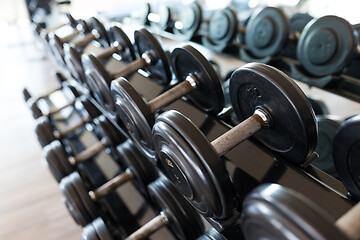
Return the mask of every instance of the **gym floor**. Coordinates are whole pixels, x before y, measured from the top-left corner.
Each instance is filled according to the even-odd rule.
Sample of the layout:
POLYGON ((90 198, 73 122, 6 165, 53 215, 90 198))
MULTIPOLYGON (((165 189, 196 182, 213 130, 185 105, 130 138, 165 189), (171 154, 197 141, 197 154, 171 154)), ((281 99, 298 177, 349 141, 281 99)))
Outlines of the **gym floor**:
POLYGON ((62 239, 80 239, 81 233, 81 228, 77 226, 68 213, 64 204, 62 204, 61 195, 57 183, 51 176, 42 159, 42 152, 34 131, 34 120, 22 97, 22 88, 29 85, 30 91, 36 95, 56 87, 56 83, 52 71, 56 68, 51 61, 43 57, 42 51, 35 47, 35 40, 30 29, 13 25, 1 23, 0 30, 3 34, 0 40, 0 50, 1 54, 0 61, 1 68, 0 75, 0 107, 2 111, 0 121, 0 144, 1 148, 0 173, 0 239, 20 239, 24 240, 43 239, 49 240, 62 239))

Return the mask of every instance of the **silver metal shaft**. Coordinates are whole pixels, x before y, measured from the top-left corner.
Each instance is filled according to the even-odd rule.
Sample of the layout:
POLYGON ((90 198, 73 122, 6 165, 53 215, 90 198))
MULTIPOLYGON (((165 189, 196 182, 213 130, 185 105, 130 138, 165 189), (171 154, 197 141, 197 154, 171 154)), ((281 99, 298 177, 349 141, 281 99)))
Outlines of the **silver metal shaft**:
POLYGON ((167 224, 168 220, 165 213, 163 212, 160 213, 160 214, 151 220, 135 232, 126 238, 126 240, 138 240, 147 238, 149 236, 167 224))
POLYGON ((93 33, 89 33, 87 34, 80 39, 72 43, 72 44, 75 48, 82 47, 88 44, 92 41, 96 39, 96 37, 93 33))
POLYGON ((69 162, 73 165, 87 160, 104 149, 105 149, 108 144, 109 143, 105 140, 107 139, 102 139, 102 140, 96 143, 84 150, 74 157, 70 157, 69 160, 69 162))
POLYGON ((42 30, 44 33, 48 33, 56 30, 68 24, 66 23, 62 23, 58 25, 55 25, 57 26, 47 28, 42 30))
POLYGON ((94 200, 98 199, 106 195, 130 180, 131 180, 133 175, 132 174, 130 169, 126 169, 124 173, 121 174, 116 176, 96 189, 97 190, 91 191, 89 192, 89 196, 94 200))
POLYGON ((336 221, 336 226, 342 230, 351 240, 356 240, 360 239, 360 203, 357 203, 356 205, 341 217, 336 221))
POLYGON ((151 100, 147 103, 147 106, 152 114, 162 107, 170 104, 178 99, 183 96, 191 92, 196 89, 196 82, 194 78, 190 76, 186 78, 186 80, 175 86, 162 94, 151 100))
POLYGON ((95 56, 99 59, 103 59, 111 56, 113 56, 111 55, 119 51, 120 50, 116 47, 109 47, 107 48, 103 51, 98 54, 94 54, 94 56, 95 56))
POLYGON ((261 129, 267 126, 268 123, 264 119, 260 114, 256 112, 251 116, 233 128, 211 142, 211 143, 217 153, 221 156, 229 151, 239 144, 244 141, 257 132, 261 129))

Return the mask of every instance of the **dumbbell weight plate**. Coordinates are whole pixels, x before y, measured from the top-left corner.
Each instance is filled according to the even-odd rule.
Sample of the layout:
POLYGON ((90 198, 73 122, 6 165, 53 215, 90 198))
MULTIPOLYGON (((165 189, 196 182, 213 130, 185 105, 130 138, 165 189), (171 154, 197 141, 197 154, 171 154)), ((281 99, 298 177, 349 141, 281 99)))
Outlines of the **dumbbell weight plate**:
POLYGON ((94 227, 96 233, 100 240, 112 240, 112 239, 111 235, 104 222, 102 219, 103 218, 96 218, 92 223, 92 224, 94 227))
POLYGON ((240 122, 251 116, 258 106, 265 106, 272 117, 273 126, 263 129, 254 135, 263 144, 284 157, 296 163, 302 163, 315 150, 317 141, 317 125, 314 113, 310 104, 301 90, 293 80, 275 68, 262 64, 248 64, 240 70, 235 71, 232 76, 230 83, 230 97, 235 112, 240 122))
POLYGON ((42 116, 36 120, 36 123, 35 130, 38 140, 42 147, 44 147, 48 144, 55 140, 57 140, 56 139, 53 132, 53 128, 51 125, 49 118, 42 116))
POLYGON ((108 146, 116 147, 117 146, 125 141, 126 141, 127 137, 121 132, 104 116, 99 116, 98 118, 94 119, 94 123, 96 126, 95 130, 98 135, 102 137, 106 137, 108 144, 108 146))
POLYGON ((304 13, 299 13, 292 15, 289 20, 289 25, 290 33, 300 32, 301 33, 302 31, 308 23, 312 20, 313 20, 313 17, 308 14, 304 13))
POLYGON ((171 80, 171 74, 170 67, 166 55, 158 41, 154 37, 151 33, 144 29, 136 30, 134 34, 135 44, 138 52, 140 56, 146 52, 150 52, 153 58, 157 59, 155 63, 149 66, 145 67, 145 70, 148 70, 152 75, 156 77, 160 80, 162 84, 167 85, 171 80))
POLYGON ((237 32, 238 21, 237 16, 235 11, 230 8, 225 8, 219 11, 218 11, 214 14, 210 20, 209 25, 209 37, 212 42, 216 44, 219 43, 226 43, 228 42, 235 37, 235 35, 237 32))
POLYGON ((198 90, 191 92, 188 96, 196 105, 208 112, 210 112, 216 115, 223 109, 224 105, 224 97, 222 89, 219 78, 213 67, 211 65, 208 60, 205 59, 197 50, 192 47, 188 46, 184 46, 183 48, 178 48, 173 51, 171 55, 171 60, 173 69, 177 79, 180 82, 185 81, 186 77, 192 74, 195 75, 199 87, 198 90))
POLYGON ((156 25, 160 27, 160 29, 164 31, 168 29, 170 21, 171 21, 172 15, 171 17, 171 12, 170 8, 166 6, 163 4, 161 4, 158 9, 158 13, 160 18, 160 22, 156 25))
POLYGON ((137 18, 139 22, 140 25, 145 25, 149 22, 148 17, 148 16, 151 12, 151 8, 149 3, 142 3, 139 10, 137 13, 137 18))
POLYGON ((334 16, 325 16, 316 20, 312 20, 304 29, 298 42, 297 51, 297 57, 300 63, 305 69, 306 71, 315 76, 323 76, 340 72, 346 65, 348 65, 353 56, 356 51, 356 43, 352 27, 349 22, 341 18, 334 16))
POLYGON ((96 107, 90 99, 90 98, 86 96, 82 96, 81 98, 80 96, 80 102, 82 107, 85 111, 82 112, 87 113, 80 116, 84 119, 89 118, 91 119, 94 119, 101 115, 102 114, 100 110, 96 107))
POLYGON ((249 240, 254 240, 267 239, 271 240, 302 239, 306 240, 317 239, 348 239, 341 231, 334 226, 335 222, 327 213, 301 195, 288 189, 284 188, 279 185, 273 184, 266 184, 257 188, 245 198, 243 206, 242 223, 242 227, 245 238, 249 240))
POLYGON ((196 239, 198 240, 226 240, 220 233, 213 228, 209 230, 200 237, 196 239))
POLYGON ((178 239, 196 239, 203 232, 203 228, 196 228, 193 226, 203 226, 201 219, 197 213, 193 209, 190 204, 187 203, 185 199, 181 201, 183 198, 176 189, 173 184, 164 177, 163 177, 148 185, 148 190, 154 204, 156 204, 157 208, 161 210, 170 213, 166 215, 169 219, 169 224, 167 225, 178 239))
POLYGON ((92 28, 97 31, 100 37, 100 38, 95 41, 99 42, 102 47, 109 47, 110 45, 110 41, 106 30, 104 26, 97 18, 93 17, 91 17, 90 22, 92 28))
POLYGON ((202 11, 201 7, 198 2, 193 2, 189 4, 184 6, 183 5, 180 12, 179 21, 182 25, 182 29, 174 28, 174 32, 175 34, 184 35, 191 34, 191 35, 199 30, 202 20, 202 11))
POLYGON ((45 147, 43 151, 43 154, 47 162, 47 164, 51 172, 57 181, 60 182, 62 178, 68 175, 74 171, 74 166, 69 163, 68 157, 63 153, 67 153, 66 152, 59 140, 55 140, 45 147))
POLYGON ((122 29, 117 26, 113 26, 109 29, 108 33, 110 40, 111 44, 114 45, 114 43, 118 44, 122 47, 123 51, 121 51, 121 57, 123 61, 128 62, 134 61, 136 58, 135 51, 131 42, 127 35, 126 35, 122 29))
POLYGON ((360 154, 360 142, 359 138, 360 126, 360 115, 356 115, 343 123, 337 133, 333 141, 333 159, 338 173, 340 178, 347 189, 350 193, 355 199, 360 200, 360 168, 359 164, 360 154))
POLYGON ((223 162, 202 133, 184 116, 174 111, 167 111, 159 116, 156 120, 157 124, 153 127, 153 138, 155 146, 165 170, 167 177, 175 184, 177 188, 202 215, 215 219, 228 217, 236 206, 234 191, 233 186, 228 173, 223 162), (180 129, 180 132, 174 129, 180 129))
POLYGON ((289 32, 288 21, 284 13, 280 9, 271 7, 267 7, 254 12, 251 16, 246 27, 245 40, 248 50, 256 57, 261 58, 274 55, 281 51, 287 38, 288 38, 289 32))
MULTIPOLYGON (((73 179, 72 181, 71 175, 68 176, 63 178, 60 183, 59 186, 63 196, 63 201, 67 208, 73 218, 79 225, 84 226, 90 222, 91 222, 93 218, 88 212, 86 208, 81 200, 81 198, 76 191, 73 184, 72 183, 73 179)), ((77 174, 75 171, 73 174, 77 174)))

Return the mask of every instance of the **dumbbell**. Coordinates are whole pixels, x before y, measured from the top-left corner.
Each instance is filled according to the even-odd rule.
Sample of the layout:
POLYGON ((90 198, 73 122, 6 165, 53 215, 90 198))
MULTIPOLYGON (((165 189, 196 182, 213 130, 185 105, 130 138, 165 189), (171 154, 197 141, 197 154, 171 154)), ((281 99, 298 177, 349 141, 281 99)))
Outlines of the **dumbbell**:
POLYGON ((43 155, 45 158, 48 166, 55 179, 59 182, 64 177, 68 175, 72 172, 76 170, 76 166, 80 163, 85 162, 108 147, 115 147, 122 143, 126 140, 126 137, 114 127, 112 123, 107 120, 104 116, 99 116, 98 118, 94 119, 95 131, 101 140, 82 151, 75 156, 71 156, 66 150, 65 146, 58 140, 56 140, 47 145, 43 150, 43 155))
POLYGON ((223 236, 217 231, 213 228, 210 229, 201 236, 198 238, 196 239, 199 240, 226 240, 224 236, 223 236))
POLYGON ((151 7, 150 3, 145 3, 141 5, 140 10, 136 11, 134 18, 136 18, 139 24, 142 25, 149 25, 157 27, 164 31, 169 29, 170 25, 171 15, 171 11, 168 7, 163 4, 160 4, 158 9, 158 13, 152 13, 151 11, 151 7))
POLYGON ((350 118, 342 123, 335 136, 333 140, 333 158, 336 169, 340 179, 349 192, 350 196, 354 199, 358 201, 360 200, 360 186, 359 182, 360 176, 359 170, 360 148, 360 116, 359 114, 350 118))
MULTIPOLYGON (((135 52, 131 42, 121 28, 113 24, 105 34, 107 34, 110 42, 110 46, 98 54, 93 54, 100 62, 110 57, 114 54, 117 53, 121 55, 121 59, 126 62, 135 60, 135 52)), ((81 44, 72 44, 74 43, 64 45, 64 57, 66 65, 73 76, 82 83, 86 84, 85 71, 81 59, 82 54, 87 54, 91 53, 86 48, 88 42, 83 40, 81 44)), ((102 25, 97 24, 95 28, 97 28, 99 33, 102 29, 104 30, 102 25)), ((91 34, 89 38, 91 40, 91 34)), ((106 46, 103 43, 102 46, 106 46)))
POLYGON ((292 190, 277 184, 264 184, 253 190, 245 199, 243 203, 242 222, 241 226, 246 240, 274 239, 278 240, 293 239, 325 239, 329 240, 346 239, 359 239, 360 235, 360 223, 359 219, 360 213, 360 204, 358 204, 335 222, 325 211, 304 196, 292 190))
POLYGON ((172 183, 168 181, 165 177, 160 177, 155 181, 148 185, 148 191, 153 202, 157 207, 161 211, 159 215, 152 219, 139 229, 126 238, 126 240, 145 239, 158 230, 165 226, 168 226, 177 239, 184 239, 188 240, 195 239, 203 233, 204 227, 200 217, 186 200, 181 196, 172 183))
POLYGON ((163 113, 157 117, 152 131, 155 148, 167 175, 182 193, 200 213, 209 218, 222 219, 230 216, 236 206, 233 186, 226 170, 225 166, 220 157, 245 140, 253 136, 264 146, 270 149, 275 153, 297 164, 307 162, 309 158, 313 156, 317 140, 317 125, 314 113, 305 95, 293 80, 277 69, 261 63, 250 63, 236 70, 232 75, 230 81, 230 98, 235 112, 240 123, 236 126, 214 140, 211 143, 191 121, 179 112, 172 110, 163 113), (207 186, 205 191, 203 186, 207 186))
MULTIPOLYGON (((55 140, 60 139, 68 135, 73 133, 100 115, 101 113, 91 102, 88 97, 84 96, 79 99, 82 105, 88 113, 86 117, 81 119, 79 122, 69 127, 64 130, 58 130, 54 129, 50 119, 46 116, 42 116, 38 118, 36 123, 35 130, 39 141, 42 147, 43 147, 55 140)), ((72 105, 76 103, 74 102, 72 105)))
POLYGON ((134 31, 135 44, 138 52, 141 57, 139 59, 132 61, 127 67, 116 72, 110 73, 109 74, 93 55, 83 55, 82 60, 86 74, 87 82, 92 92, 97 100, 104 108, 110 112, 115 112, 115 105, 113 100, 111 97, 110 85, 112 80, 122 76, 128 76, 141 68, 148 70, 153 76, 161 81, 165 85, 169 83, 171 79, 171 73, 167 57, 160 44, 151 33, 144 29, 134 31))
POLYGON ((335 16, 324 16, 318 19, 315 19, 308 23, 304 29, 299 39, 297 47, 297 59, 304 70, 309 74, 316 77, 322 77, 327 75, 338 74, 347 66, 348 66, 356 54, 358 56, 358 45, 359 43, 357 26, 353 26, 345 19, 335 16))
POLYGON ((206 60, 204 56, 191 46, 188 45, 182 48, 177 48, 171 53, 171 58, 173 69, 179 84, 146 103, 126 79, 122 78, 113 81, 111 87, 112 94, 116 105, 117 115, 122 121, 131 137, 141 148, 146 155, 151 158, 155 158, 156 153, 154 147, 152 139, 151 129, 154 123, 156 112, 163 107, 168 105, 186 94, 194 103, 205 111, 209 112, 216 115, 223 109, 224 102, 224 98, 219 78, 211 64, 206 60))
POLYGON ((339 117, 328 115, 316 116, 318 127, 318 139, 317 146, 315 150, 318 154, 320 156, 310 163, 323 171, 327 173, 336 178, 339 178, 334 164, 333 155, 333 140, 337 131, 340 127, 342 121, 339 117))
POLYGON ((122 173, 116 176, 96 189, 89 192, 88 191, 78 172, 74 172, 62 179, 59 186, 63 195, 63 199, 71 214, 79 225, 83 225, 83 226, 100 215, 96 202, 97 201, 131 180, 136 187, 144 196, 148 196, 147 185, 154 181, 157 177, 157 171, 153 166, 132 143, 131 140, 127 140, 117 148, 119 156, 121 156, 122 163, 126 166, 126 170, 122 173), (78 220, 80 218, 83 220, 78 220))

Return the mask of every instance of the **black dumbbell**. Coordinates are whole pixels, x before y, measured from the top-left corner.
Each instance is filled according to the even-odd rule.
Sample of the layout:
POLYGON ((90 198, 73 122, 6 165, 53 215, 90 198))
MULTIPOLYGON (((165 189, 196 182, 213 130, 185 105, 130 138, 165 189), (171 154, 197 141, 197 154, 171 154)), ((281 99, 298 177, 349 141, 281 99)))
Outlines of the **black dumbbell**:
POLYGON ((132 138, 141 148, 148 157, 154 158, 156 154, 152 140, 151 129, 154 123, 156 112, 163 107, 186 95, 198 106, 206 111, 216 115, 223 109, 224 102, 224 98, 219 78, 211 64, 206 60, 204 56, 191 46, 188 45, 182 48, 177 48, 172 52, 171 57, 173 68, 179 84, 146 103, 133 87, 128 83, 126 79, 122 78, 113 81, 111 87, 113 97, 116 105, 117 115, 123 122, 129 134, 132 138))
POLYGON ((359 239, 360 235, 360 223, 359 219, 360 211, 360 204, 354 207, 348 212, 336 221, 322 209, 304 196, 292 190, 277 184, 264 184, 253 190, 245 199, 243 203, 242 222, 242 230, 246 240, 274 239, 278 240, 293 239, 334 239, 332 240, 341 239, 359 239))
POLYGON ((204 227, 200 217, 186 200, 181 196, 172 183, 168 181, 165 177, 161 177, 148 186, 148 191, 153 202, 161 212, 160 214, 151 220, 135 232, 126 238, 126 240, 134 240, 145 239, 164 226, 168 226, 174 235, 178 239, 188 240, 195 239, 203 233, 204 227))
MULTIPOLYGON (((50 119, 46 116, 42 116, 38 118, 36 123, 35 130, 37 134, 38 139, 40 143, 43 147, 55 140, 60 139, 68 135, 73 133, 77 130, 81 128, 86 124, 90 122, 94 119, 101 115, 101 112, 93 105, 88 97, 84 96, 77 100, 79 101, 85 109, 87 113, 87 116, 83 118, 77 123, 63 130, 57 130, 53 125, 50 119)), ((74 102, 72 105, 76 104, 74 102)))
POLYGON ((56 140, 47 145, 43 150, 43 154, 46 160, 48 166, 55 179, 59 182, 64 177, 68 175, 72 172, 76 170, 76 166, 80 163, 85 162, 97 154, 98 154, 106 148, 112 147, 113 148, 124 142, 126 139, 126 137, 114 127, 112 123, 107 120, 104 116, 99 116, 98 118, 94 119, 95 131, 101 140, 82 151, 76 155, 72 156, 67 152, 65 147, 60 141, 56 140))
POLYGON ((210 229, 201 236, 198 238, 196 239, 199 240, 226 240, 224 236, 223 236, 217 231, 213 228, 210 229))
POLYGON ((217 52, 222 52, 227 48, 231 46, 237 35, 238 31, 238 20, 236 12, 230 7, 226 7, 215 12, 211 17, 209 22, 208 31, 207 35, 202 37, 202 44, 207 47, 217 52))
POLYGON ((318 19, 313 20, 306 25, 299 39, 297 47, 297 59, 306 72, 315 77, 322 77, 328 75, 337 74, 344 70, 345 67, 349 65, 352 60, 358 53, 358 31, 357 26, 353 26, 345 19, 335 16, 324 16, 318 19))
POLYGON ((104 108, 110 112, 115 112, 115 105, 113 100, 111 97, 110 85, 112 80, 122 76, 128 76, 141 68, 149 71, 155 78, 159 79, 164 84, 168 84, 171 79, 171 73, 167 57, 160 44, 152 34, 144 29, 134 31, 135 44, 138 52, 141 57, 138 59, 132 62, 126 67, 117 72, 109 73, 105 70, 101 63, 92 55, 83 55, 82 60, 83 62, 88 84, 96 99, 104 108))
POLYGON ((337 132, 333 141, 333 158, 337 172, 342 182, 350 193, 351 197, 359 201, 360 199, 360 182, 359 184, 360 174, 359 162, 360 156, 360 115, 356 115, 343 122, 337 132))
POLYGON ((335 116, 328 115, 316 116, 318 124, 318 139, 317 146, 315 150, 318 154, 320 156, 310 163, 325 172, 338 179, 338 175, 334 164, 333 157, 333 140, 342 122, 342 120, 335 116))
POLYGON ((164 31, 169 29, 170 25, 171 17, 171 11, 168 7, 163 4, 160 4, 158 9, 158 13, 151 12, 151 7, 150 3, 143 3, 145 4, 141 5, 140 10, 136 11, 133 17, 135 18, 140 25, 149 25, 154 26, 159 28, 159 29, 164 31))
POLYGON ((82 240, 112 240, 113 238, 110 231, 109 230, 104 221, 101 217, 98 217, 90 223, 85 226, 84 227, 82 231, 82 240))
POLYGON ((233 73, 230 80, 230 95, 232 104, 237 117, 241 123, 211 142, 199 130, 188 118, 176 111, 168 111, 158 116, 152 131, 155 148, 168 176, 177 187, 202 214, 211 218, 220 219, 228 217, 236 206, 233 186, 224 165, 220 157, 248 138, 253 136, 265 146, 278 154, 295 163, 302 163, 307 162, 309 157, 313 156, 317 140, 317 125, 314 113, 304 94, 294 81, 279 70, 264 64, 256 63, 251 63, 243 66, 233 73), (205 191, 203 186, 208 186, 205 191))
MULTIPOLYGON (((122 60, 127 62, 135 60, 135 52, 131 43, 127 36, 120 27, 114 25, 104 34, 107 34, 109 38, 110 43, 109 47, 102 50, 98 55, 92 54, 101 62, 105 59, 110 57, 116 53, 120 54, 122 60)), ((85 71, 81 59, 81 54, 88 54, 92 52, 87 52, 86 45, 88 42, 83 40, 81 44, 65 44, 64 49, 65 59, 66 65, 74 78, 81 82, 86 84, 85 71)), ((98 32, 102 29, 105 31, 101 25, 97 24, 95 28, 99 29, 98 32)), ((92 39, 90 35, 89 39, 92 39)), ((103 43, 102 46, 106 46, 103 43)))
POLYGON ((132 143, 131 140, 127 140, 118 147, 117 150, 123 164, 126 168, 124 172, 116 176, 96 189, 89 192, 88 191, 78 172, 74 172, 68 176, 63 178, 60 183, 60 188, 62 192, 64 201, 75 220, 78 219, 73 216, 80 216, 85 221, 76 221, 83 226, 99 216, 99 212, 97 208, 96 201, 117 189, 127 182, 131 181, 144 196, 148 196, 147 185, 154 181, 158 177, 157 172, 154 167, 141 153, 132 143))

